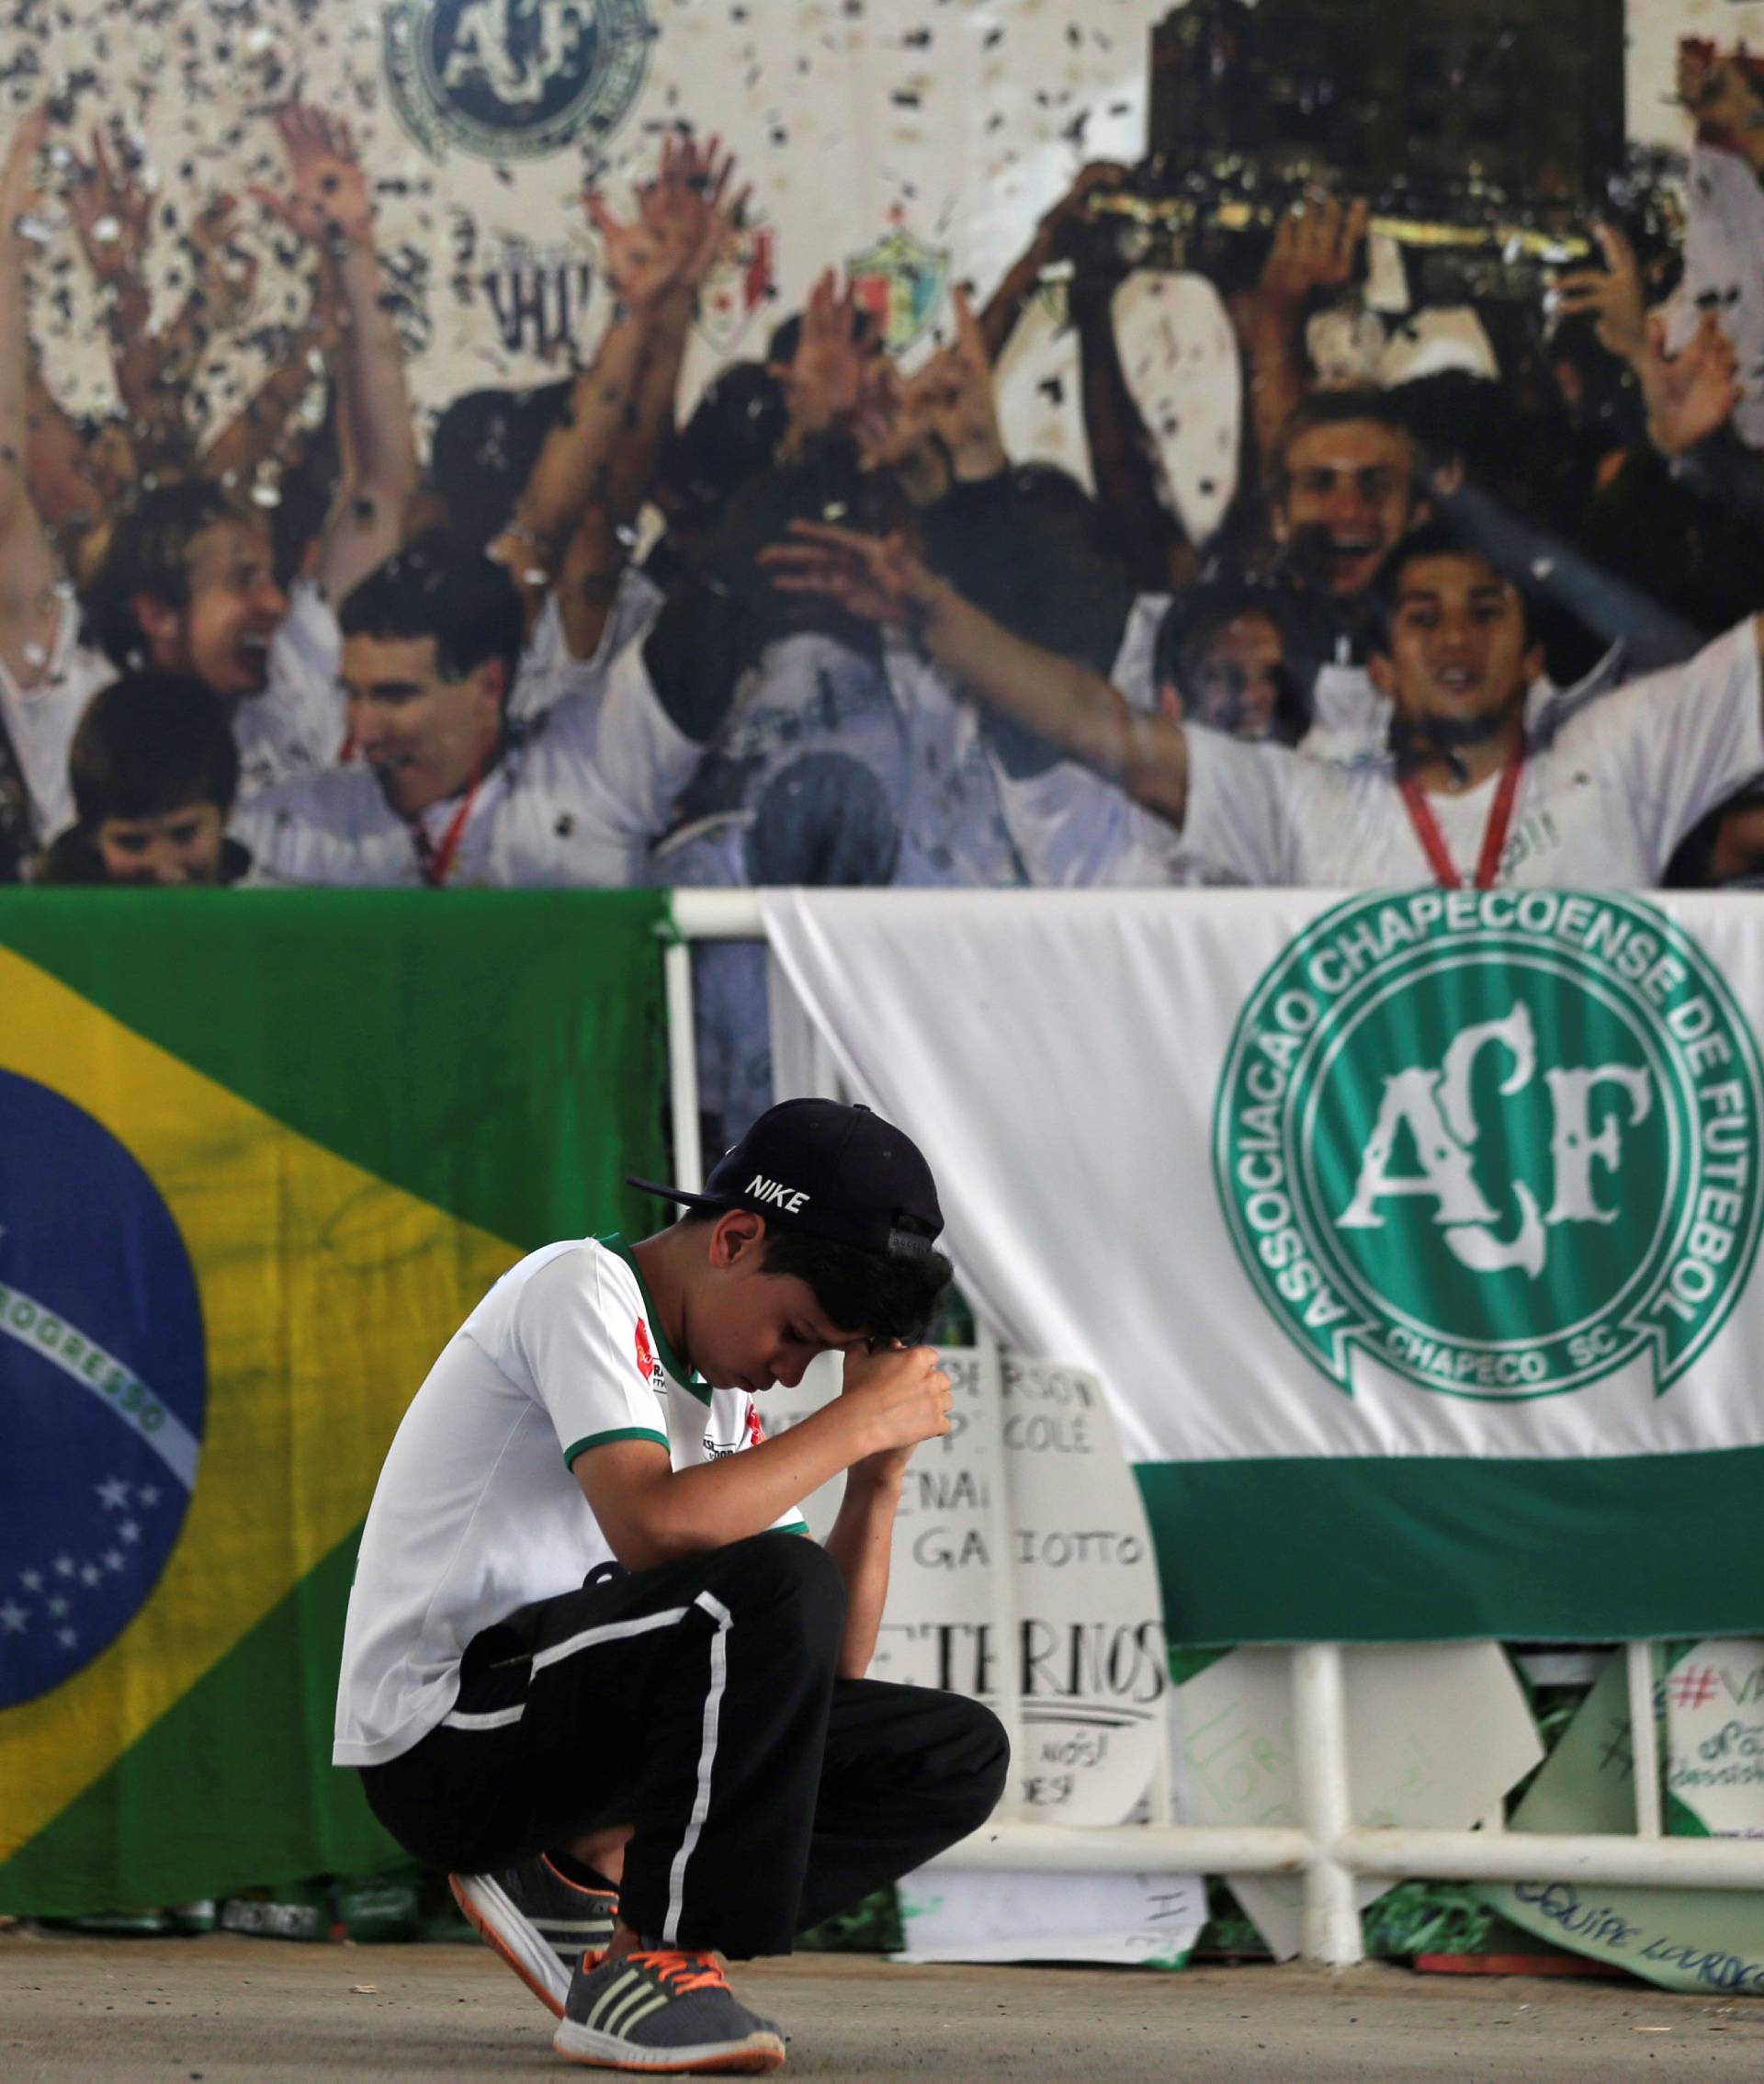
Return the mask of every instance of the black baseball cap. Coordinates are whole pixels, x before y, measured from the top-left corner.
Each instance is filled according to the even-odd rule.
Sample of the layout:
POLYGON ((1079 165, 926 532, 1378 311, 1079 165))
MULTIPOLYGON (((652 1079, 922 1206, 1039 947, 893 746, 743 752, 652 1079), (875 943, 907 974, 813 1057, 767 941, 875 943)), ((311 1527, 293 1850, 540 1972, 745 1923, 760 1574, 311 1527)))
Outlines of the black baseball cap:
POLYGON ((689 1206, 724 1211, 740 1208, 762 1215, 776 1227, 821 1237, 892 1258, 927 1254, 944 1224, 933 1175, 921 1151, 905 1134, 867 1108, 813 1097, 783 1102, 765 1111, 714 1166, 702 1192, 695 1193, 630 1176, 630 1186, 689 1206))

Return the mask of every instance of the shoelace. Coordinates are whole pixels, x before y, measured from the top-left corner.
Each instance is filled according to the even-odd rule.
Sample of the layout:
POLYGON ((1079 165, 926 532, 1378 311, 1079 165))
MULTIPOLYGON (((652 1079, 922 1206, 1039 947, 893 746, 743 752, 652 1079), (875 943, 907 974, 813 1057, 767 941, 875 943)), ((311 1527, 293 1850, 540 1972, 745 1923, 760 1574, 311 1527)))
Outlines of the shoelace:
POLYGON ((633 1965, 646 1965, 674 1995, 682 1995, 706 1988, 728 1988, 727 1979, 713 1954, 678 1950, 635 1950, 626 1957, 633 1965))

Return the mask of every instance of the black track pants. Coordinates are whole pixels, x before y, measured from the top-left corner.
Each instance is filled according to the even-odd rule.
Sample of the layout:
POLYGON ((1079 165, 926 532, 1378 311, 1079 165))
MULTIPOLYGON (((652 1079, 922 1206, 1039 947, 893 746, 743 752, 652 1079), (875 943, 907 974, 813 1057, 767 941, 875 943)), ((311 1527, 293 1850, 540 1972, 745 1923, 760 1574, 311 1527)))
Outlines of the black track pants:
POLYGON ((621 1889, 621 1917, 646 1939, 742 1956, 789 1952, 793 1935, 924 1862, 984 1822, 1002 1789, 1008 1762, 1004 1732, 989 1711, 963 1696, 833 1675, 845 1609, 842 1582, 827 1553, 799 1535, 766 1534, 686 1560, 531 1604, 479 1635, 468 1648, 455 1710, 405 1755, 362 1772, 368 1802, 383 1824, 415 1857, 458 1873, 500 1869, 606 1824, 634 1824, 621 1889))

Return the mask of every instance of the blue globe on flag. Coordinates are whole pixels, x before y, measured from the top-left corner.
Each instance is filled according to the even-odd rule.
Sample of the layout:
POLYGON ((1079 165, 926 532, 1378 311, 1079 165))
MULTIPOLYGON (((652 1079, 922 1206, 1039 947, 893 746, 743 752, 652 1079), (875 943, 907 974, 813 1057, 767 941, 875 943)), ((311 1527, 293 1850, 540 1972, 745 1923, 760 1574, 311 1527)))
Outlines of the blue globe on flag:
POLYGON ((178 1537, 197 1474, 207 1395, 204 1333, 196 1275, 176 1223, 152 1179, 119 1139, 86 1112, 34 1081, 3 1071, 0 1078, 0 1405, 8 1449, 0 1467, 0 1710, 49 1693, 88 1664, 121 1633, 150 1595, 178 1537))

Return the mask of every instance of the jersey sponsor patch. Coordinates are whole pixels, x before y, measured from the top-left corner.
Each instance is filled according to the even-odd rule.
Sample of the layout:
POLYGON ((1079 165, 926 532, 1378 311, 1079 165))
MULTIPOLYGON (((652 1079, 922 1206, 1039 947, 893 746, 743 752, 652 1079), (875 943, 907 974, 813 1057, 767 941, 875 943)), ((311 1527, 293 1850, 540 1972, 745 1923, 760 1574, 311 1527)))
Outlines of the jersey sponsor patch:
POLYGON ((747 1444, 751 1447, 763 1444, 765 1436, 756 1403, 750 1399, 747 1416, 747 1444))
POLYGON ((639 1374, 645 1383, 660 1394, 666 1387, 665 1372, 654 1350, 646 1320, 639 1316, 635 1325, 635 1352, 639 1374))

